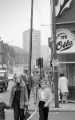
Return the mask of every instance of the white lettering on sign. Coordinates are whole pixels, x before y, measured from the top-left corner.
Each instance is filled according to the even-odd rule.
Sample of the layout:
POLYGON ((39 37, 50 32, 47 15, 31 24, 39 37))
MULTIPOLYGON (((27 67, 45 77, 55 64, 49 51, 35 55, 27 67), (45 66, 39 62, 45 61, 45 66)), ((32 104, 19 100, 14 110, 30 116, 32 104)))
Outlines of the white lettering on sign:
POLYGON ((73 43, 73 35, 70 31, 65 29, 61 29, 60 32, 57 32, 56 37, 57 41, 56 39, 56 50, 59 51, 63 51, 68 49, 72 47, 73 43))

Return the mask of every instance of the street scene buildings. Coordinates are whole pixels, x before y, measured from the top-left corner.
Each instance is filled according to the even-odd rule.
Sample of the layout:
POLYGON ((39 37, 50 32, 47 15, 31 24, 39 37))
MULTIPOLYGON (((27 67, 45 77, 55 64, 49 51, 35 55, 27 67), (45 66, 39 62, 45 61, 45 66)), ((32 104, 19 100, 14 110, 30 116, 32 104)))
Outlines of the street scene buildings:
MULTIPOLYGON (((36 59, 40 57, 41 53, 41 45, 40 41, 41 39, 41 35, 40 31, 34 30, 33 29, 32 38, 32 65, 35 65, 36 63, 36 59)), ((30 36, 30 30, 26 30, 28 31, 24 31, 23 34, 23 47, 24 51, 26 51, 29 55, 29 50, 30 36)))
POLYGON ((73 12, 75 8, 74 7, 75 1, 72 1, 71 5, 68 6, 70 6, 69 9, 68 9, 64 11, 63 12, 61 16, 61 17, 56 18, 56 36, 57 40, 56 41, 57 51, 57 55, 60 63, 59 68, 60 70, 58 71, 64 71, 64 72, 67 77, 69 81, 69 85, 70 95, 69 97, 72 97, 70 98, 75 99, 74 97, 75 87, 75 75, 74 73, 75 69, 74 71, 75 67, 75 61, 74 57, 75 51, 75 31, 74 33, 75 29, 74 27, 75 25, 75 19, 74 12, 73 12))
MULTIPOLYGON (((49 6, 51 9, 49 22, 50 29, 51 35, 47 36, 47 45, 43 45, 41 44, 42 38, 42 34, 43 30, 34 28, 34 8, 38 10, 40 8, 38 7, 34 7, 35 3, 38 4, 33 0, 31 0, 31 5, 30 23, 30 27, 26 29, 22 29, 22 37, 21 41, 22 43, 22 47, 21 47, 14 45, 8 43, 10 42, 5 42, 1 35, 0 40, 0 120, 24 120, 27 112, 28 112, 28 119, 26 117, 26 120, 49 120, 49 119, 56 120, 74 120, 75 118, 75 64, 75 13, 74 15, 75 7, 75 0, 50 0, 49 2, 49 6)), ((37 25, 39 24, 36 21, 37 25)), ((29 4, 30 2, 28 2, 28 6, 29 4)), ((46 26, 48 25, 44 25, 42 26, 46 26)), ((44 35, 43 33, 43 37, 44 39, 44 35)), ((38 13, 41 14, 41 12, 38 13)), ((17 42, 20 43, 20 41, 17 42)), ((45 18, 46 20, 46 15, 45 18)), ((43 19, 42 22, 43 24, 43 19)), ((15 42, 16 44, 16 39, 15 42)))

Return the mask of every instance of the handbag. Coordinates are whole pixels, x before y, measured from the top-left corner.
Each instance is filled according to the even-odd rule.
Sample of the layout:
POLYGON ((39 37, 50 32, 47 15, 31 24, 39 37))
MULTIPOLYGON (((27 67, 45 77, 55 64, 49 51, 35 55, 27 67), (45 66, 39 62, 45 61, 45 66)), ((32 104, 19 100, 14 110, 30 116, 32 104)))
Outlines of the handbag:
POLYGON ((36 113, 36 111, 35 111, 30 115, 31 116, 27 118, 27 120, 31 120, 36 113))
MULTIPOLYGON (((4 110, 5 114, 5 120, 14 120, 14 111, 11 107, 11 109, 6 109, 4 110)), ((1 118, 1 120, 2 120, 2 119, 1 118)), ((4 119, 3 118, 3 120, 4 120, 4 119)))
POLYGON ((30 116, 32 114, 30 114, 28 109, 27 108, 24 112, 24 120, 27 120, 30 116))

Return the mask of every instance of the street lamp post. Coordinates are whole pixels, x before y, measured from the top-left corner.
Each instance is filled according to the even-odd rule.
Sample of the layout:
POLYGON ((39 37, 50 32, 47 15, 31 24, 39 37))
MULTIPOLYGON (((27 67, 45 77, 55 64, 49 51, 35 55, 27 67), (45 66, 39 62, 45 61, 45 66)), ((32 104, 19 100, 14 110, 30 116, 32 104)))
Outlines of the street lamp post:
POLYGON ((32 55, 32 38, 33 26, 33 0, 31 0, 31 13, 30 26, 30 36, 29 49, 29 78, 31 78, 31 67, 32 55))
MULTIPOLYGON (((52 14, 52 38, 53 42, 52 43, 52 58, 56 64, 57 59, 56 46, 56 22, 55 9, 55 0, 51 0, 52 14)), ((55 91, 55 107, 58 108, 59 107, 58 100, 58 68, 57 64, 53 66, 54 70, 53 68, 54 72, 54 76, 52 77, 54 77, 55 91)))

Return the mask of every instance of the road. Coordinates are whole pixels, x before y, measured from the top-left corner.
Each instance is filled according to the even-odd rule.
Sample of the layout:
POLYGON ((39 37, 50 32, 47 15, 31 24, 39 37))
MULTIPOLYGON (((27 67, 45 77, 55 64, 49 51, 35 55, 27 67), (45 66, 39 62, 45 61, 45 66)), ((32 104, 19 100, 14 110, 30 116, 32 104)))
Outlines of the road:
MULTIPOLYGON (((9 106, 9 101, 11 93, 12 85, 13 87, 14 83, 13 81, 9 81, 7 91, 3 92, 0 93, 0 104, 2 102, 9 106)), ((13 114, 12 110, 6 110, 5 108, 5 113, 6 119, 4 120, 15 120, 13 119, 13 115, 12 112, 13 114)))

